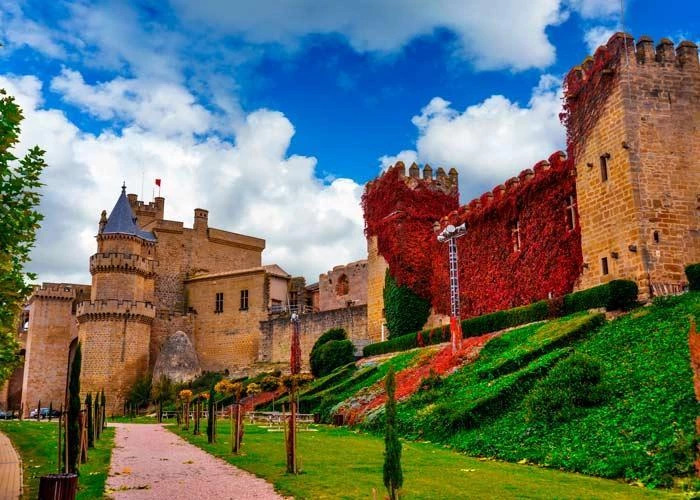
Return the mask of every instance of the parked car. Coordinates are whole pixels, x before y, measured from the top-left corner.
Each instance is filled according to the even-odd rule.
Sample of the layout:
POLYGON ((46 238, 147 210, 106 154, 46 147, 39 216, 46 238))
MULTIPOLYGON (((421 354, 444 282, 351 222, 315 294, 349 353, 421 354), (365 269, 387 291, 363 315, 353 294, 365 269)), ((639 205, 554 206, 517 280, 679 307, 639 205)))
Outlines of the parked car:
MULTIPOLYGON (((49 417, 50 409, 48 408, 41 408, 40 411, 40 418, 47 418, 49 417)), ((36 418, 37 416, 37 410, 35 407, 34 409, 30 411, 30 413, 29 417, 32 418, 36 418)), ((51 416, 54 417, 58 417, 60 414, 59 410, 53 409, 51 411, 51 416)))
POLYGON ((10 411, 6 411, 0 410, 0 419, 5 420, 7 420, 15 418, 15 417, 14 413, 10 411))

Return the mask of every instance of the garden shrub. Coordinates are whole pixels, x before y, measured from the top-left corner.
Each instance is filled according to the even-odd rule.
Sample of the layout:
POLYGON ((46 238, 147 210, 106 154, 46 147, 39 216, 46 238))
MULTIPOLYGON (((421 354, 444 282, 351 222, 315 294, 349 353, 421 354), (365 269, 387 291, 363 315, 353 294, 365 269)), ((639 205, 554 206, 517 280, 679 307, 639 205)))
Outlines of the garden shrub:
POLYGON ((603 381, 603 370, 600 362, 587 355, 576 353, 561 361, 554 367, 546 377, 538 382, 524 401, 527 421, 541 421, 549 423, 569 421, 577 416, 582 409, 600 404, 605 400, 606 390, 603 381))
POLYGON ((567 295, 564 300, 564 310, 566 314, 594 308, 606 308, 610 310, 622 309, 627 310, 635 306, 637 302, 638 288, 635 282, 627 280, 613 280, 611 282, 567 295))
POLYGON ((689 290, 694 291, 700 290, 700 263, 688 265, 685 269, 685 273, 688 279, 689 285, 689 290))
POLYGON ((333 328, 323 333, 318 339, 317 339, 312 348, 310 355, 310 365, 312 374, 316 377, 321 376, 321 371, 325 374, 330 373, 333 369, 328 370, 321 367, 322 362, 320 352, 321 347, 331 341, 342 341, 347 339, 347 332, 342 328, 333 328))
POLYGON ((314 376, 323 376, 330 373, 335 369, 341 366, 345 365, 354 361, 354 348, 351 340, 331 340, 318 348, 315 358, 316 363, 314 376))
POLYGON ((386 320, 390 338, 401 336, 418 330, 424 325, 430 314, 430 302, 420 297, 407 287, 398 285, 387 269, 385 276, 385 284, 383 292, 386 320))

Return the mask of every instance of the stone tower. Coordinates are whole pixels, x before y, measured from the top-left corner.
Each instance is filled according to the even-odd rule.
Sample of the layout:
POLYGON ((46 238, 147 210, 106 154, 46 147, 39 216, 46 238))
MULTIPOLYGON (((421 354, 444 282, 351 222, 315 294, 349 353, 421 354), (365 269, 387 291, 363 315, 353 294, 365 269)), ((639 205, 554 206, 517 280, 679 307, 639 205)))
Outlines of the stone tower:
POLYGON ((92 276, 91 299, 78 305, 77 316, 82 353, 81 392, 86 393, 105 389, 110 413, 121 413, 128 391, 137 379, 148 372, 151 326, 155 317, 154 297, 155 255, 156 238, 153 234, 140 228, 123 187, 122 192, 108 218, 101 220, 97 241, 98 251, 90 259, 90 271, 92 276))
MULTIPOLYGON (((386 270, 391 266, 421 270, 416 275, 429 274, 432 263, 424 256, 408 250, 416 244, 422 245, 425 239, 434 239, 432 223, 458 206, 458 172, 453 168, 447 172, 442 168, 438 168, 434 175, 432 167, 425 165, 422 170, 414 163, 409 168, 407 177, 405 165, 399 161, 379 177, 366 185, 363 200, 368 252, 367 273, 367 307, 368 337, 373 341, 379 341, 389 333, 382 328, 385 322, 383 294, 386 270), (410 233, 412 237, 397 238, 392 241, 380 241, 383 229, 392 226, 390 232, 395 234, 410 233), (381 248, 391 248, 390 253, 401 258, 389 264, 381 252, 381 248), (411 260, 409 255, 417 256, 419 261, 411 260)), ((440 318, 428 318, 428 325, 439 322, 440 318)))
POLYGON ((628 34, 619 33, 567 75, 564 121, 567 127, 569 152, 575 161, 577 201, 580 218, 583 267, 579 288, 586 288, 618 278, 634 279, 640 287, 640 298, 675 292, 685 284, 684 265, 700 261, 700 71, 697 45, 686 41, 676 47, 666 38, 656 45, 647 36, 635 41, 628 34))

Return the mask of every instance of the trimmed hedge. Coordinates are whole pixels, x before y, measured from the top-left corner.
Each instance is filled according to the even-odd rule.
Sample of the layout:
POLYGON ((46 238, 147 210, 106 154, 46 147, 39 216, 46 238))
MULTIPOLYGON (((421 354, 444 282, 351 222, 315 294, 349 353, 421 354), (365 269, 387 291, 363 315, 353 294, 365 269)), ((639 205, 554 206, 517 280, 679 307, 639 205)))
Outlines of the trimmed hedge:
POLYGON ((685 273, 688 279, 689 285, 689 290, 694 291, 700 290, 700 265, 699 263, 688 265, 685 269, 685 273))
MULTIPOLYGON (((630 309, 637 304, 638 288, 635 282, 624 280, 614 280, 606 284, 566 295, 563 299, 542 300, 529 305, 495 312, 461 321, 463 338, 482 335, 488 333, 585 310, 604 307, 609 310, 630 309)), ((406 350, 450 341, 449 324, 429 330, 400 336, 387 341, 366 345, 363 350, 363 356, 371 356, 406 350)))
MULTIPOLYGON (((322 376, 328 374, 340 365, 336 365, 330 368, 323 366, 324 360, 321 354, 321 348, 327 343, 335 341, 342 341, 347 339, 347 332, 342 328, 332 328, 322 334, 315 342, 310 353, 310 365, 312 374, 316 377, 322 376)), ((354 360, 354 358, 344 363, 345 364, 354 360)))
POLYGON ((387 326, 389 330, 389 337, 393 338, 413 332, 422 327, 428 319, 430 312, 430 302, 427 300, 418 296, 408 287, 398 285, 387 269, 385 276, 385 283, 383 292, 384 304, 387 326))
POLYGON ((637 304, 638 288, 635 282, 624 280, 613 280, 611 282, 584 290, 566 295, 564 299, 564 311, 566 315, 571 313, 594 308, 605 308, 609 310, 628 310, 632 308, 637 304))

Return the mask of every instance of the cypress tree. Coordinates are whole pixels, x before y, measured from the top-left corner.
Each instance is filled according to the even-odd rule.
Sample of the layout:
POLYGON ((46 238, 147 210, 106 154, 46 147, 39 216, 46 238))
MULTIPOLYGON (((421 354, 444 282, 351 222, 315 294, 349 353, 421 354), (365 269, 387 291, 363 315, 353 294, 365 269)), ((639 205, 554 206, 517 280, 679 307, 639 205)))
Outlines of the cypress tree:
POLYGON ((101 401, 102 421, 102 429, 105 429, 106 425, 106 400, 105 396, 104 389, 102 389, 101 396, 101 401))
POLYGON ((214 420, 215 416, 214 411, 214 388, 212 387, 209 392, 208 407, 208 412, 207 433, 208 443, 213 443, 214 439, 214 434, 213 436, 214 428, 214 420))
POLYGON ((79 417, 81 409, 80 392, 81 350, 80 342, 78 342, 76 348, 74 358, 71 365, 68 389, 67 433, 68 455, 68 468, 69 472, 78 473, 78 465, 80 440, 79 417))
POLYGON ((401 487, 403 483, 403 476, 400 462, 401 458, 401 446, 396 429, 395 377, 394 372, 394 368, 390 367, 385 380, 385 389, 387 394, 387 398, 385 406, 386 419, 385 440, 385 456, 383 472, 383 479, 389 495, 390 500, 396 500, 398 497, 398 491, 401 487))
POLYGON ((87 421, 86 423, 87 427, 87 431, 88 447, 93 449, 94 445, 94 439, 93 416, 93 411, 92 396, 89 392, 86 396, 85 401, 87 417, 87 421))
POLYGON ((95 396, 94 401, 93 426, 95 437, 95 439, 99 439, 101 432, 102 428, 101 419, 101 411, 99 402, 100 398, 99 391, 95 396))

